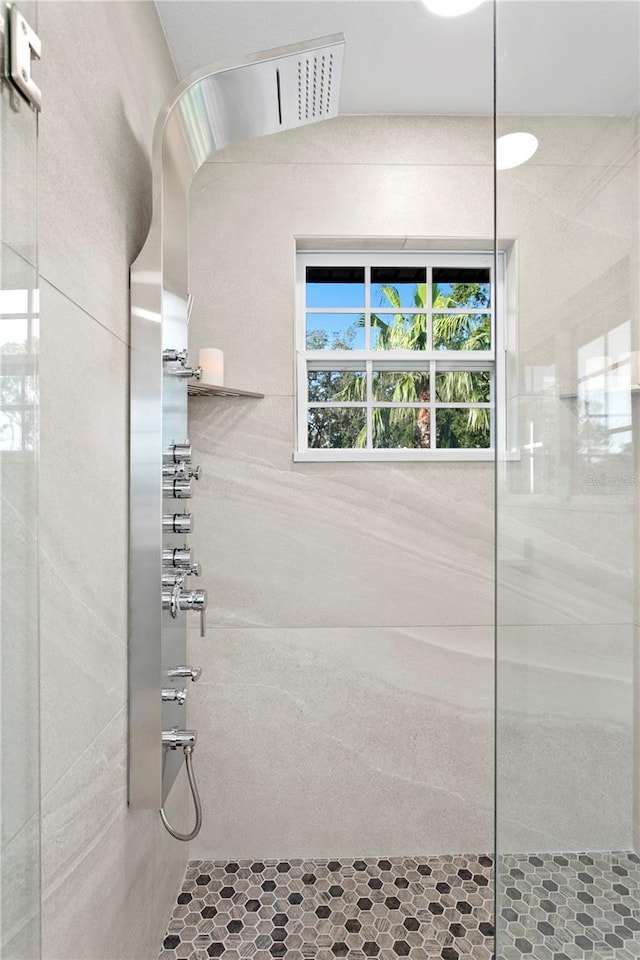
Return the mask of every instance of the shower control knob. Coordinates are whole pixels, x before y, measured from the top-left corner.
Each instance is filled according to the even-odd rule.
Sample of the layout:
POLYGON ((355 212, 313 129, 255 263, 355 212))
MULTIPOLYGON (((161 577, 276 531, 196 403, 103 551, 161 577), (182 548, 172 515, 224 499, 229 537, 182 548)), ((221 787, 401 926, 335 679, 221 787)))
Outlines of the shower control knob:
POLYGON ((166 587, 174 587, 176 586, 183 587, 185 579, 187 575, 186 571, 182 570, 170 570, 168 571, 163 571, 162 576, 162 585, 166 587))
POLYGON ((183 589, 186 573, 180 570, 176 573, 164 573, 162 579, 163 590, 162 595, 162 606, 164 610, 169 610, 173 619, 177 618, 179 612, 193 610, 200 612, 201 618, 200 636, 205 637, 205 613, 208 602, 207 590, 195 590, 184 592, 183 589))
POLYGON ((178 666, 167 670, 167 676, 172 679, 177 678, 187 678, 196 683, 200 678, 202 674, 202 667, 194 668, 188 665, 178 666))
POLYGON ((165 480, 163 483, 163 495, 167 497, 172 497, 178 499, 191 498, 193 494, 192 484, 191 480, 180 478, 181 479, 165 480))
POLYGON ((178 610, 194 610, 200 612, 200 636, 204 638, 206 630, 206 622, 205 617, 208 604, 208 595, 206 590, 193 590, 186 593, 181 593, 178 597, 178 610))
POLYGON ((162 576, 162 607, 170 612, 172 618, 176 620, 180 608, 179 604, 185 577, 184 573, 174 574, 172 578, 162 576))
POLYGON ((178 479, 187 479, 191 476, 190 469, 186 463, 182 462, 177 464, 173 463, 164 464, 162 469, 163 479, 169 478, 178 479))
POLYGON ((187 695, 187 688, 180 690, 173 688, 164 688, 162 691, 162 701, 174 701, 181 705, 185 703, 187 695))
POLYGON ((191 533, 194 527, 193 522, 193 515, 186 513, 179 513, 175 514, 163 515, 163 529, 167 532, 178 534, 184 534, 191 533))
POLYGON ((163 362, 167 363, 176 362, 185 365, 188 360, 188 350, 165 349, 163 352, 163 362))
POLYGON ((185 439, 184 443, 177 443, 170 446, 165 453, 165 459, 172 463, 188 463, 191 461, 192 451, 191 445, 189 439, 185 439))
POLYGON ((202 376, 202 367, 198 366, 193 368, 184 366, 182 367, 173 368, 166 371, 168 374, 176 377, 200 380, 202 376))
POLYGON ((183 593, 179 599, 179 609, 184 611, 191 610, 195 610, 199 611, 206 610, 208 603, 208 595, 206 590, 194 590, 183 593))
MULTIPOLYGON (((171 568, 180 570, 183 576, 200 576, 202 572, 202 568, 200 563, 191 561, 192 553, 191 549, 185 545, 185 548, 167 549, 163 550, 162 559, 164 568, 171 568)), ((165 570, 164 576, 173 576, 170 570, 165 570)))
POLYGON ((169 730, 162 730, 162 744, 170 749, 175 749, 187 747, 194 747, 197 740, 197 731, 193 730, 181 730, 176 727, 169 730))
POLYGON ((184 548, 167 549, 163 550, 162 561, 164 566, 178 568, 182 569, 191 567, 191 549, 185 544, 184 548))
POLYGON ((202 471, 200 466, 198 466, 194 468, 189 468, 186 474, 187 478, 192 478, 198 481, 202 478, 202 471))

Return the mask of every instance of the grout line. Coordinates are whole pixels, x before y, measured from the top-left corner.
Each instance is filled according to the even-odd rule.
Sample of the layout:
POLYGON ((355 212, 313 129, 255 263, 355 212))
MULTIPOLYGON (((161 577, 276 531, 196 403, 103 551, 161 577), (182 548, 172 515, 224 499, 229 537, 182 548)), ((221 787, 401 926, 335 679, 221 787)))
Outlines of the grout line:
POLYGON ((39 274, 39 279, 45 283, 72 304, 84 314, 125 346, 129 350, 130 344, 117 334, 96 317, 92 314, 55 284, 48 279, 43 274, 39 274))
MULTIPOLYGON (((366 162, 360 160, 346 161, 280 160, 232 160, 216 159, 204 161, 206 166, 302 166, 325 167, 377 167, 446 168, 454 167, 463 169, 474 168, 493 170, 493 161, 489 160, 472 163, 460 161, 452 163, 446 160, 429 162, 392 161, 366 162)), ((597 171, 601 170, 605 172, 612 169, 628 170, 632 164, 586 164, 578 162, 574 163, 535 163, 529 169, 560 170, 572 171, 576 169, 597 171)))
POLYGON ((493 170, 492 161, 472 163, 466 163, 462 162, 452 163, 445 161, 429 163, 421 162, 417 163, 392 161, 384 161, 376 163, 357 161, 329 161, 325 162, 317 161, 261 160, 212 160, 204 162, 208 166, 278 166, 303 166, 332 168, 337 167, 404 167, 417 169, 434 167, 439 168, 449 168, 453 167, 462 169, 475 168, 493 170))
MULTIPOLYGON (((249 630, 293 630, 297 631, 310 630, 392 630, 469 629, 493 629, 497 626, 494 621, 485 623, 469 623, 408 624, 398 625, 376 624, 362 624, 311 625, 307 624, 295 625, 271 624, 210 624, 210 630, 242 631, 249 630)), ((516 627, 524 630, 554 628, 563 629, 615 627, 622 628, 634 627, 633 622, 596 622, 590 621, 577 623, 547 623, 525 624, 512 623, 497 625, 498 630, 516 627)))
POLYGON ((32 261, 27 257, 11 243, 5 240, 0 240, 0 244, 19 258, 26 265, 30 268, 35 271, 37 270, 37 264, 32 261))

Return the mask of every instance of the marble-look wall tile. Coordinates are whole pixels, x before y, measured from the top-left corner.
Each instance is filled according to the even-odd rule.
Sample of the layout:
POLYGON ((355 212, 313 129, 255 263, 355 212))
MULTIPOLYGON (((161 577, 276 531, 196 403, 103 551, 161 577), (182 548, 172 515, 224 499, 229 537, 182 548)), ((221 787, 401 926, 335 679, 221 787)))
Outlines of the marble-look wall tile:
POLYGON ((500 624, 629 623, 632 615, 632 567, 630 563, 632 518, 630 505, 611 502, 612 498, 585 498, 582 503, 568 504, 565 498, 551 497, 514 498, 509 502, 505 496, 499 518, 499 547, 500 589, 498 599, 498 620, 500 624))
POLYGON ((151 175, 149 157, 156 116, 165 98, 177 79, 152 0, 118 3, 101 0, 89 4, 52 0, 40 5, 38 29, 48 51, 40 69, 40 81, 46 96, 46 108, 40 116, 39 147, 39 240, 40 270, 45 278, 122 339, 127 340, 129 319, 128 292, 129 267, 145 240, 151 213, 151 175))
MULTIPOLYGON (((155 811, 128 811, 126 794, 127 598, 127 346, 49 285, 42 283, 41 442, 41 685, 43 817, 42 830, 43 892, 43 956, 51 959, 150 960, 156 956, 162 931, 184 867, 186 851, 166 834, 155 811), (78 365, 85 371, 85 379, 75 376, 78 365), (67 344, 77 344, 71 357, 67 344)), ((180 824, 188 813, 183 783, 173 790, 168 809, 180 824)))
POLYGON ((205 477, 198 485, 193 545, 210 589, 211 644, 194 640, 192 658, 205 667, 205 678, 191 694, 191 715, 199 729, 198 760, 205 805, 205 827, 191 850, 202 856, 285 856, 480 849, 490 844, 492 762, 490 713, 493 531, 493 469, 491 463, 292 463, 295 440, 294 361, 295 237, 377 238, 460 237, 481 241, 491 237, 491 130, 484 119, 353 117, 224 151, 198 173, 191 195, 192 311, 190 350, 211 344, 224 349, 226 382, 268 395, 264 401, 192 401, 189 432, 205 477))
POLYGON ((538 149, 526 166, 567 167, 576 168, 622 166, 627 165, 629 152, 634 149, 638 130, 638 119, 630 116, 524 116, 511 115, 498 117, 498 136, 517 130, 527 130, 535 135, 539 142, 538 149))
POLYGON ((191 542, 203 565, 212 594, 211 624, 234 626, 410 626, 432 624, 492 624, 492 544, 493 471, 491 463, 377 464, 293 464, 291 457, 294 435, 292 398, 271 397, 261 401, 196 401, 190 406, 190 436, 204 475, 197 489, 197 525, 191 542))
POLYGON ((637 185, 637 158, 632 155, 626 164, 603 166, 526 165, 499 174, 497 186, 498 231, 500 236, 517 238, 519 264, 517 309, 518 349, 525 352, 549 336, 589 321, 596 309, 611 308, 625 287, 614 279, 614 271, 629 258, 635 242, 638 206, 637 185))
MULTIPOLYGON (((84 752, 75 752, 70 741, 71 761, 64 775, 44 797, 42 806, 43 828, 42 893, 43 956, 58 960, 153 960, 159 947, 163 915, 165 921, 184 861, 184 853, 178 860, 160 835, 157 811, 129 811, 126 804, 126 707, 122 708, 84 752)), ((170 816, 180 818, 185 797, 180 784, 167 808, 170 816)))
MULTIPOLYGON (((39 806, 33 813, 34 797, 39 804, 38 784, 34 784, 35 789, 21 790, 22 798, 26 800, 22 815, 22 826, 2 844, 2 867, 3 879, 1 895, 2 903, 2 949, 5 960, 40 960, 40 813, 39 806)), ((14 782, 11 787, 17 792, 15 780, 20 778, 20 768, 16 765, 13 771, 14 782)), ((34 768, 38 760, 34 755, 31 759, 34 768)))
POLYGON ((633 308, 634 261, 639 197, 636 160, 637 124, 621 118, 541 118, 531 129, 540 136, 540 151, 532 163, 499 175, 497 186, 498 232, 518 239, 517 340, 520 361, 509 391, 521 458, 508 462, 498 475, 497 780, 498 847, 502 850, 627 848, 631 842, 633 705, 634 495, 638 483, 627 437, 609 437, 605 401, 617 416, 615 427, 624 428, 624 375, 579 386, 578 373, 597 372, 597 362, 622 361, 632 345, 613 347, 604 336, 626 324, 637 327, 637 309, 633 308), (591 360, 584 359, 591 343, 591 360))
MULTIPOLYGON (((639 698, 635 694, 633 708, 633 759, 632 766, 633 788, 633 803, 632 846, 636 852, 640 851, 640 737, 637 733, 640 729, 640 709, 639 698)), ((633 677, 634 691, 639 690, 640 680, 640 623, 636 620, 633 626, 633 677)), ((637 548, 640 554, 640 544, 637 548)))
MULTIPOLYGON (((423 142, 426 150, 418 166, 406 168, 392 137, 376 136, 396 127, 377 118, 342 118, 337 123, 224 152, 200 173, 194 188, 192 228, 194 307, 191 349, 211 343, 225 348, 229 382, 268 393, 266 402, 193 403, 191 432, 205 468, 195 545, 212 577, 215 624, 288 628, 300 644, 303 628, 492 623, 492 503, 489 465, 423 465, 293 464, 293 241, 295 236, 491 236, 490 163, 483 167, 482 131, 464 119, 438 127, 426 118, 410 128, 410 154, 415 163, 423 142), (478 167, 466 167, 455 149, 476 136, 478 167), (249 263, 264 309, 236 293, 245 286, 249 263)), ((622 307, 610 293, 621 286, 634 227, 633 172, 626 160, 635 135, 632 123, 609 118, 537 118, 542 148, 532 164, 499 176, 499 235, 518 240, 518 350, 523 357, 548 337, 558 337, 553 359, 556 382, 575 343, 560 336, 570 329, 586 337, 595 312, 619 317, 622 307), (592 289, 604 290, 609 306, 592 289)), ((576 475, 576 412, 570 404, 558 409, 557 397, 527 397, 531 389, 518 382, 507 386, 519 424, 555 421, 552 442, 534 456, 534 491, 521 428, 522 460, 511 462, 499 502, 500 626, 553 624, 579 631, 597 623, 606 631, 627 630, 631 614, 631 500, 582 490, 586 469, 576 475)), ((513 707, 499 759, 517 770, 505 832, 513 846, 545 849, 537 830, 547 816, 549 843, 558 848, 628 840, 628 795, 606 798, 606 811, 615 826, 606 828, 595 801, 604 779, 628 768, 630 721, 624 676, 630 650, 620 643, 619 675, 590 676, 571 668, 571 658, 584 655, 579 633, 574 645, 558 643, 568 661, 560 668, 527 656, 540 636, 521 638, 519 660, 512 665, 500 645, 506 701, 532 687, 534 701, 565 695, 566 707, 552 709, 539 721, 554 749, 546 753, 524 708, 513 707), (584 789, 585 802, 574 819, 557 813, 600 757, 604 765, 584 789), (530 804, 526 800, 524 756, 539 779, 530 804)), ((231 742, 225 742, 218 766, 235 763, 231 742)), ((296 770, 313 775, 313 765, 296 753, 296 770)), ((216 671, 216 657, 202 650, 203 663, 216 671)), ((214 709, 201 717, 204 729, 213 724, 214 709)))
POLYGON ((493 133, 491 117, 415 116, 390 115, 384 116, 351 116, 344 116, 225 148, 213 156, 211 163, 302 164, 343 164, 369 165, 394 164, 415 166, 436 165, 492 166, 493 133))
POLYGON ((206 812, 202 833, 191 845, 191 857, 208 858, 213 852, 222 857, 323 856, 400 855, 460 852, 480 843, 492 848, 492 676, 493 630, 489 627, 446 627, 392 629, 213 629, 205 642, 194 635, 189 642, 192 661, 208 665, 191 699, 191 718, 200 731, 197 765, 206 812))
MULTIPOLYGON (((2 734, 0 754, 2 785, 0 832, 3 882, 0 886, 0 896, 4 896, 9 886, 4 880, 9 876, 4 867, 8 849, 18 834, 22 834, 22 848, 25 853, 28 834, 23 833, 26 823, 37 815, 39 800, 39 743, 40 731, 37 707, 39 689, 38 610, 35 602, 38 586, 38 560, 36 524, 37 494, 35 453, 31 451, 3 451, 0 469, 0 509, 2 521, 2 535, 0 539, 0 564, 2 572, 2 602, 0 606, 0 633, 3 639, 0 655, 0 674, 2 681, 2 734)), ((31 852, 32 868, 37 864, 37 844, 31 852)))
POLYGON ((498 787, 497 800, 498 846, 501 852, 570 849, 604 850, 629 849, 631 844, 633 684, 631 672, 633 629, 628 625, 498 627, 497 738, 498 787))
POLYGON ((69 764, 69 733, 80 708, 85 719, 74 734, 75 749, 83 750, 126 702, 127 572, 127 386, 128 352, 126 345, 43 280, 41 288, 42 327, 40 377, 41 415, 40 526, 42 690, 42 777, 45 791, 59 778, 69 764))
POLYGON ((225 377, 229 384, 274 395, 293 394, 295 345, 294 328, 294 237, 299 236, 416 236, 484 238, 492 237, 491 166, 411 166, 396 164, 262 164, 256 163, 206 164, 195 179, 191 194, 191 282, 194 304, 190 328, 190 349, 195 354, 200 347, 216 345, 225 351, 225 377))
MULTIPOLYGON (((40 387, 41 411, 40 477, 42 778, 42 957, 52 960, 154 960, 186 861, 186 848, 168 836, 155 811, 130 811, 127 806, 128 404, 128 270, 145 237, 150 214, 151 181, 149 159, 153 127, 160 106, 176 80, 153 2, 76 4, 53 0, 40 6, 39 30, 46 52, 39 77, 47 101, 41 117, 39 181, 41 297, 40 387)), ((169 815, 181 826, 189 815, 183 777, 168 800, 169 815)))
MULTIPOLYGON (((2 150, 0 156, 0 176, 5 187, 0 198, 0 210, 2 226, 2 277, 3 289, 10 289, 19 276, 16 288, 32 287, 33 280, 25 282, 24 278, 30 274, 27 265, 35 266, 37 259, 36 241, 38 228, 36 203, 37 149, 38 128, 33 112, 27 109, 15 111, 10 104, 10 88, 5 84, 0 94, 0 134, 2 141, 2 150)), ((35 5, 28 3, 20 6, 21 13, 29 23, 34 23, 35 5)))

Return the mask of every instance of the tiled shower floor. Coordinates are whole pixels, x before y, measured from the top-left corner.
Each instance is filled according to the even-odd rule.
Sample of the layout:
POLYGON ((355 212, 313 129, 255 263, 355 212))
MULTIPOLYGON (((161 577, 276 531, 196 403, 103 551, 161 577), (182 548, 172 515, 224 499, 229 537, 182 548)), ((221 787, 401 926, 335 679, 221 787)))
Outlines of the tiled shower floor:
POLYGON ((640 857, 632 853, 608 853, 502 856, 498 866, 499 888, 498 956, 506 960, 580 960, 631 960, 640 956, 640 857))
MULTIPOLYGON (((493 860, 487 856, 463 855, 419 858, 213 862, 191 860, 164 942, 160 960, 207 960, 211 957, 302 960, 335 960, 339 958, 391 960, 407 957, 411 960, 490 960, 493 950, 493 860)), ((640 858, 632 853, 502 856, 500 860, 498 951, 500 960, 633 960, 640 957, 640 858)))
POLYGON ((285 956, 288 960, 335 960, 342 957, 423 960, 433 956, 448 960, 490 960, 493 934, 491 885, 492 861, 488 856, 459 856, 453 857, 366 859, 215 862, 191 861, 164 942, 161 960, 209 960, 210 956, 234 960, 245 957, 267 960, 285 956))

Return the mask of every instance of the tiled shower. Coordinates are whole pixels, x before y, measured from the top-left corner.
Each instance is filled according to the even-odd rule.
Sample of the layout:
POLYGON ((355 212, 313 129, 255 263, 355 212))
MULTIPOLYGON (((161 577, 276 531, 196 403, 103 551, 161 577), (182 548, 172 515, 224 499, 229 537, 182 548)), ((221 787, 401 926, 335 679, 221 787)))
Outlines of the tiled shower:
MULTIPOLYGON (((20 185, 2 192, 2 290, 29 290, 23 311, 4 300, 0 323, 42 319, 20 353, 37 407, 38 443, 2 447, 2 960, 174 960, 368 957, 457 960, 626 960, 640 955, 640 918, 634 674, 637 654, 638 124, 633 88, 639 65, 637 2, 487 2, 471 13, 476 47, 461 47, 464 17, 441 21, 412 2, 72 2, 20 3, 43 40, 43 59, 32 68, 44 95, 36 138, 31 111, 2 106, 3 181, 20 185), (187 846, 168 837, 154 811, 127 808, 127 616, 128 272, 144 241, 151 214, 150 149, 156 115, 179 79, 208 63, 341 30, 348 40, 341 116, 331 121, 228 147, 202 166, 190 191, 190 356, 211 345, 224 350, 226 382, 265 397, 190 397, 189 436, 201 474, 191 508, 197 522, 189 540, 211 598, 205 637, 189 622, 188 661, 204 670, 188 691, 187 726, 199 732, 194 762, 205 814, 199 836, 187 846), (315 252, 455 254, 499 251, 508 280, 503 300, 505 393, 498 400, 507 444, 496 461, 296 462, 295 257, 315 252), (409 35, 443 30, 438 49, 478 58, 467 109, 453 106, 445 83, 425 110, 352 108, 362 63, 362 21, 385 23, 390 60, 409 35), (493 137, 519 130, 536 134, 539 151, 523 166, 494 172, 493 137), (18 759, 8 689, 26 734, 18 759), (493 14, 496 18, 496 118, 493 113, 493 14), (21 583, 39 592, 38 607, 25 603, 21 583)), ((170 820, 187 830, 193 815, 183 774, 167 798, 170 820)), ((15 362, 2 351, 2 376, 15 376, 15 362)))

